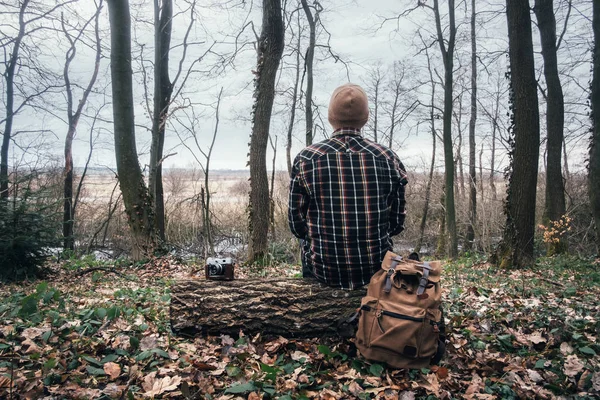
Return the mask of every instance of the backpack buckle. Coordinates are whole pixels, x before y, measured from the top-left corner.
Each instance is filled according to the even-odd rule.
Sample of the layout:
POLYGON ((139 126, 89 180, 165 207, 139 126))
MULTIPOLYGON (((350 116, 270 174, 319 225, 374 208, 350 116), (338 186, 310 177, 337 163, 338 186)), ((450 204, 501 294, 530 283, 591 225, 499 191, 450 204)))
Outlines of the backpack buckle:
POLYGON ((429 282, 428 278, 431 270, 431 266, 428 262, 424 262, 423 265, 423 272, 422 276, 420 280, 419 286, 417 290, 417 296, 422 296, 424 293, 427 286, 429 282))

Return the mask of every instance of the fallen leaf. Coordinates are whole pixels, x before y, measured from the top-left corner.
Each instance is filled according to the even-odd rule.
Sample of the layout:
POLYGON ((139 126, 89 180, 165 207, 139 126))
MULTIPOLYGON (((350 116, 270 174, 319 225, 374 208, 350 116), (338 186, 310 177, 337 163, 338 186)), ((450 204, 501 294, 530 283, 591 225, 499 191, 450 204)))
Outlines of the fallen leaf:
POLYGON ((260 400, 261 398, 261 396, 255 392, 251 392, 248 396, 247 400, 260 400))
POLYGON ((28 339, 32 339, 36 338, 40 336, 44 333, 44 330, 40 328, 33 327, 29 327, 29 328, 24 329, 22 333, 21 332, 21 337, 28 339))
POLYGON ((219 337, 221 338, 221 342, 223 346, 232 346, 236 343, 235 342, 229 335, 223 335, 223 334, 219 337))
POLYGON ((151 335, 149 336, 145 336, 141 341, 140 339, 139 347, 141 351, 144 351, 153 349, 158 347, 158 339, 155 335, 151 335))
POLYGON ((576 355, 569 355, 566 360, 564 364, 563 372, 569 377, 573 377, 583 370, 584 366, 583 364, 576 355))
POLYGON ((21 344, 21 345, 25 351, 25 355, 26 354, 38 353, 41 352, 41 348, 35 343, 30 339, 25 339, 21 344))
POLYGON ((181 377, 178 376, 174 377, 165 377, 156 379, 156 371, 146 376, 142 385, 145 390, 144 395, 148 397, 156 396, 168 391, 176 390, 181 382, 181 377))
POLYGON ((11 382, 10 378, 0 375, 0 388, 4 388, 3 387, 7 388, 9 387, 11 382))
POLYGON ((448 377, 449 373, 449 372, 448 368, 444 367, 439 367, 436 372, 437 377, 442 380, 446 379, 448 377))
POLYGON ((564 342, 562 344, 561 342, 560 349, 561 353, 565 355, 572 354, 574 350, 573 351, 573 347, 569 344, 570 343, 564 342))
POLYGON ((121 373, 121 369, 119 364, 112 362, 108 362, 103 365, 103 368, 107 375, 109 375, 110 379, 113 380, 117 379, 120 375, 121 373))
POLYGON ((600 392, 600 372, 595 372, 591 380, 592 384, 592 387, 596 392, 600 392))
POLYGON ((356 381, 352 381, 348 386, 348 391, 352 394, 357 397, 359 396, 359 394, 364 392, 364 390, 356 381))
POLYGON ((401 392, 398 400, 415 400, 415 393, 412 391, 405 391, 401 392))
POLYGON ((533 382, 538 383, 544 380, 542 376, 536 371, 534 370, 528 369, 527 372, 529 377, 533 382))
POLYGON ((299 361, 303 359, 307 362, 310 362, 311 360, 310 356, 307 354, 301 351, 297 351, 299 350, 295 351, 290 355, 293 361, 299 361))

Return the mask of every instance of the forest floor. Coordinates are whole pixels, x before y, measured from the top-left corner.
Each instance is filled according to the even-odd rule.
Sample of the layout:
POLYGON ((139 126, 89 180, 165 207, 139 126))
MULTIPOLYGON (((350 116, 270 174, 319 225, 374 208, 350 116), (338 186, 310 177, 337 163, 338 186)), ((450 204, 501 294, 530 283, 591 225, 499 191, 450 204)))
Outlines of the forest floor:
MULTIPOLYGON (((445 266, 443 282, 447 325, 449 329, 447 353, 440 367, 417 370, 394 370, 347 355, 348 342, 332 339, 295 339, 257 336, 188 338, 173 336, 169 326, 169 287, 175 280, 201 274, 200 267, 181 264, 172 259, 157 259, 146 265, 75 260, 52 264, 45 281, 0 286, 0 398, 56 399, 141 398, 224 399, 408 399, 423 398, 508 399, 599 398, 600 389, 600 265, 592 261, 566 257, 540 259, 534 268, 516 271, 498 271, 482 260, 466 259, 445 266)), ((262 272, 266 275, 297 275, 298 269, 280 266, 262 272)))

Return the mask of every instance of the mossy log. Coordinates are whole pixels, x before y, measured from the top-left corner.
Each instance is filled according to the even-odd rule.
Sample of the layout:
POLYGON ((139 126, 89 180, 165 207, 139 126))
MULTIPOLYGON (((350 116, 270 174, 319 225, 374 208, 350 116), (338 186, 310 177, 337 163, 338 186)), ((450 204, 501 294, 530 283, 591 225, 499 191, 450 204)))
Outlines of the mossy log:
POLYGON ((190 335, 217 335, 224 334, 237 335, 241 331, 248 335, 253 335, 257 333, 279 335, 290 337, 352 336, 354 332, 352 325, 345 322, 356 310, 360 305, 361 298, 365 295, 366 289, 350 291, 331 288, 312 280, 293 278, 272 278, 268 279, 247 279, 230 281, 188 280, 175 283, 172 287, 170 317, 172 330, 176 333, 190 335))

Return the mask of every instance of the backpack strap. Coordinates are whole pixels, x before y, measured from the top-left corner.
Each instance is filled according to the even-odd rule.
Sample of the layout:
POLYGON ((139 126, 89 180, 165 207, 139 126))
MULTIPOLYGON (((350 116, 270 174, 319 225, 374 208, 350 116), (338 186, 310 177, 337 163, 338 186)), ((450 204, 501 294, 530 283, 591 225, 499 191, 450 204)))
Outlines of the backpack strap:
POLYGON ((397 256, 393 258, 392 259, 392 263, 388 271, 387 271, 385 283, 384 288, 384 292, 386 293, 390 293, 392 285, 393 280, 396 273, 395 268, 399 263, 403 261, 402 257, 401 256, 397 256))
POLYGON ((417 290, 417 296, 419 296, 423 294, 429 282, 429 275, 431 270, 431 266, 428 262, 424 262, 423 265, 423 272, 422 276, 420 280, 419 286, 417 290))

